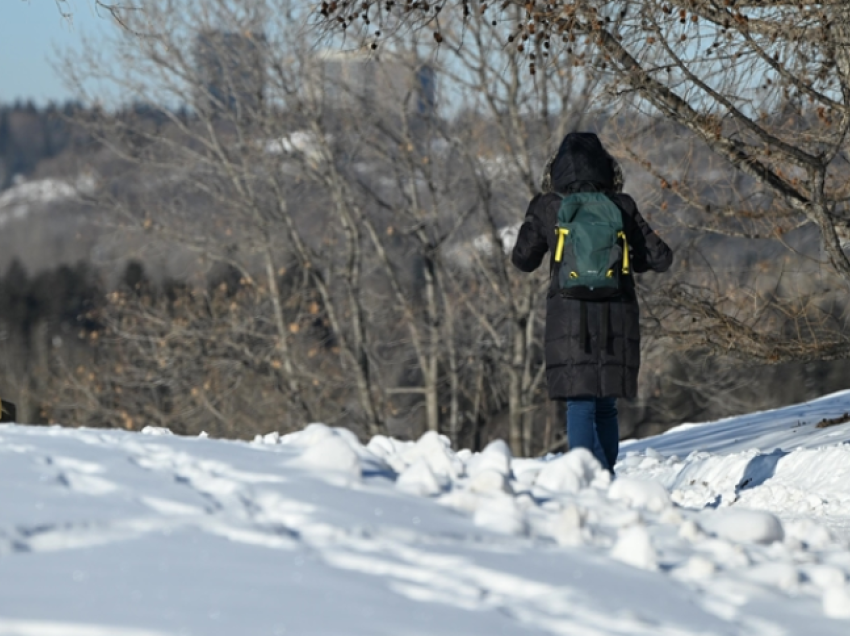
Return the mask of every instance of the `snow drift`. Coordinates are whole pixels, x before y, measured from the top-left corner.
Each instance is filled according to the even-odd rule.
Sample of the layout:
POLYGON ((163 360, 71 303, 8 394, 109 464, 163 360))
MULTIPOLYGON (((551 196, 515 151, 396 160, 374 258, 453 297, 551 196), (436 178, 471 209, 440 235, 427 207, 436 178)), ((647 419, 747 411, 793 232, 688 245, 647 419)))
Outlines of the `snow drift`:
POLYGON ((271 433, 249 443, 174 436, 151 428, 142 435, 117 431, 0 426, 0 472, 4 489, 0 502, 0 634, 156 636, 183 634, 463 634, 716 635, 845 634, 850 626, 850 445, 850 424, 817 425, 850 409, 850 391, 795 407, 702 425, 688 425, 658 437, 624 445, 615 481, 585 450, 542 459, 513 458, 504 442, 495 441, 481 452, 453 451, 445 438, 431 432, 414 442, 377 436, 364 446, 349 430, 313 424, 290 436, 271 433))

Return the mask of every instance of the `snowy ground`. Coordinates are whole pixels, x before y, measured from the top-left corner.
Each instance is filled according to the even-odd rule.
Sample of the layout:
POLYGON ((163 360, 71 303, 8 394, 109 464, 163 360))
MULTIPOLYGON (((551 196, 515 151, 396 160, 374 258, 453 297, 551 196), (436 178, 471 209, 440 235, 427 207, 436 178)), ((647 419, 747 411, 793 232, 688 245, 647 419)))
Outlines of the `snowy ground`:
POLYGON ((493 443, 482 454, 454 453, 434 434, 410 444, 377 437, 364 447, 347 431, 315 425, 286 438, 273 434, 249 443, 110 431, 0 425, 0 635, 41 636, 465 635, 564 634, 581 636, 848 635, 850 623, 850 422, 818 429, 817 422, 850 412, 850 391, 799 406, 702 425, 687 425, 661 436, 625 445, 613 484, 588 454, 579 451, 547 460, 511 459, 503 443, 493 443))

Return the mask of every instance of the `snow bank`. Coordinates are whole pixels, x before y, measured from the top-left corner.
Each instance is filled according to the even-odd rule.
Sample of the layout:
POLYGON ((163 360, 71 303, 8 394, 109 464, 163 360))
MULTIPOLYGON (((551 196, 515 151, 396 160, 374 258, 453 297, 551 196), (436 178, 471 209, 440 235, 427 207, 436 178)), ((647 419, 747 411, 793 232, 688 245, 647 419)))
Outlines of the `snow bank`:
MULTIPOLYGON (((642 572, 666 573, 709 596, 705 605, 720 613, 731 612, 727 603, 729 578, 742 582, 738 592, 744 600, 769 590, 778 595, 793 594, 817 598, 825 618, 844 618, 842 605, 850 574, 850 561, 836 561, 834 555, 847 549, 845 541, 816 520, 815 516, 850 515, 850 446, 840 444, 823 448, 748 450, 726 453, 693 449, 682 459, 657 443, 675 437, 663 436, 641 449, 629 444, 614 479, 587 450, 579 449, 545 460, 512 457, 508 446, 499 439, 478 453, 452 451, 447 438, 430 431, 414 442, 376 436, 364 447, 348 431, 312 424, 303 431, 278 438, 258 438, 258 442, 299 447, 302 455, 292 464, 323 474, 340 470, 359 483, 380 462, 399 493, 430 499, 469 518, 476 528, 504 536, 530 539, 565 548, 582 547, 642 572)), ((706 434, 702 427, 688 427, 679 434, 706 434)), ((775 440, 778 434, 768 427, 765 432, 775 440)))
POLYGON ((446 438, 431 432, 412 442, 377 436, 364 445, 349 430, 315 423, 293 434, 268 433, 248 444, 172 435, 158 428, 136 433, 0 426, 0 474, 5 492, 0 504, 0 623, 24 630, 49 625, 119 634, 347 633, 356 636, 381 633, 534 633, 669 636, 779 634, 845 635, 850 617, 850 445, 850 427, 802 426, 846 407, 846 393, 787 412, 742 417, 755 431, 724 421, 626 445, 614 479, 583 449, 544 459, 514 458, 502 440, 478 452, 452 450, 446 438), (155 605, 161 612, 137 611, 155 605))

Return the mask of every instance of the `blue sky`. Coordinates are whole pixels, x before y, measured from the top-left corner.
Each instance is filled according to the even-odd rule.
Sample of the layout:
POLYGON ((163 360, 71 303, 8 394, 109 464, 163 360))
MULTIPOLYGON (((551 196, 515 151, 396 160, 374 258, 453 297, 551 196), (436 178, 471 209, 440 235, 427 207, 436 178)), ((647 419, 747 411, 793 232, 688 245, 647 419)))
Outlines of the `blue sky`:
POLYGON ((0 104, 30 99, 41 105, 51 100, 60 102, 74 97, 50 63, 57 59, 57 50, 63 50, 78 44, 83 34, 92 35, 106 26, 107 16, 96 14, 93 0, 69 0, 64 4, 74 13, 70 21, 63 18, 54 0, 2 0, 3 6, 0 10, 0 104))

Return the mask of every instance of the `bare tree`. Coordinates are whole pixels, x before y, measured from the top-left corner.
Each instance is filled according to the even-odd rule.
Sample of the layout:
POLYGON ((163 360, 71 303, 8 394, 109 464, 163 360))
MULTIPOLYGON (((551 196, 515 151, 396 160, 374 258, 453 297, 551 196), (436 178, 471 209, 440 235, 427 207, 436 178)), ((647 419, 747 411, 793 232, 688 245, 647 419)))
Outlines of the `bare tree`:
MULTIPOLYGON (((517 276, 507 258, 512 234, 530 197, 536 192, 536 182, 547 155, 565 131, 602 106, 595 83, 575 81, 574 75, 546 68, 530 86, 520 81, 523 61, 519 52, 494 46, 494 30, 486 19, 470 19, 464 32, 444 34, 449 53, 431 46, 405 49, 401 44, 381 54, 386 66, 436 67, 445 94, 460 96, 451 105, 457 114, 455 123, 402 108, 400 125, 393 127, 380 115, 373 121, 363 117, 360 137, 393 166, 400 202, 367 191, 383 209, 395 209, 422 265, 424 320, 417 320, 416 305, 396 278, 391 281, 397 306, 401 308, 423 384, 393 391, 423 393, 428 428, 447 431, 455 443, 464 423, 475 428, 478 408, 462 409, 460 404, 481 405, 481 382, 468 383, 478 375, 484 357, 496 372, 488 374, 488 388, 496 389, 508 414, 508 437, 515 454, 530 454, 539 440, 534 438, 535 422, 544 408, 541 330, 542 277, 517 276), (440 395, 447 395, 447 404, 439 408, 440 395), (468 38, 466 46, 459 46, 461 38, 468 38)), ((387 255, 378 233, 370 233, 378 254, 387 255)), ((387 259, 383 270, 392 273, 392 265, 387 259)))
MULTIPOLYGON (((283 15, 275 28, 264 23, 265 3, 216 3, 200 6, 185 2, 177 12, 172 1, 147 4, 144 11, 122 13, 123 30, 112 53, 120 57, 122 70, 117 77, 111 64, 91 54, 86 65, 71 67, 103 77, 111 74, 125 96, 139 100, 139 111, 104 117, 97 121, 99 138, 125 170, 111 177, 128 185, 117 197, 106 187, 94 204, 107 208, 124 235, 157 237, 150 244, 194 255, 196 273, 217 264, 227 265, 263 296, 261 325, 250 327, 271 346, 273 353, 251 350, 248 358, 274 357, 269 364, 288 400, 290 422, 309 420, 313 411, 304 386, 318 381, 313 370, 300 365, 293 352, 301 337, 298 318, 305 310, 297 301, 287 314, 280 279, 281 273, 293 267, 304 273, 306 285, 319 296, 315 320, 328 323, 335 343, 327 348, 353 379, 363 423, 372 435, 385 430, 360 287, 363 267, 361 232, 342 181, 335 176, 337 158, 320 131, 313 137, 316 148, 309 158, 282 161, 280 149, 290 142, 286 135, 299 125, 308 133, 316 131, 309 91, 300 90, 308 73, 296 50, 283 41, 293 33, 283 15), (191 112, 173 111, 163 104, 168 100, 191 105, 191 112), (123 72, 131 67, 140 73, 132 78, 123 72), (293 212, 293 200, 302 206, 293 212), (338 245, 328 254, 326 245, 338 245)), ((154 330, 156 343, 139 349, 156 358, 156 348, 178 337, 169 328, 174 325, 145 310, 133 328, 154 330)), ((182 356, 207 355, 199 348, 205 332, 185 329, 178 334, 191 346, 182 356)), ((166 365, 179 384, 184 372, 169 361, 166 365)), ((137 336, 125 329, 114 334, 129 343, 137 336)), ((120 318, 106 321, 121 326, 120 318)))
MULTIPOLYGON (((73 7, 69 1, 70 0, 54 0, 57 9, 61 17, 68 20, 73 19, 73 7)), ((91 4, 95 9, 103 11, 109 14, 116 14, 117 11, 120 5, 102 0, 91 0, 91 4)), ((20 1, 29 3, 32 0, 22 0, 20 1)))
MULTIPOLYGON (((846 135, 850 119, 850 62, 846 53, 848 10, 846 2, 715 2, 711 0, 536 2, 489 3, 460 0, 449 2, 384 5, 378 2, 322 4, 316 16, 321 24, 374 39, 374 30, 407 38, 448 42, 448 32, 469 33, 477 15, 487 16, 502 32, 502 45, 525 54, 524 81, 531 84, 545 66, 585 68, 585 78, 603 75, 608 91, 617 96, 624 113, 613 136, 621 138, 620 155, 629 154, 655 178, 672 224, 697 232, 779 241, 798 228, 816 228, 823 253, 807 249, 807 257, 821 259, 821 287, 850 281, 850 263, 842 246, 850 244, 850 225, 846 189, 847 158, 846 135), (706 149, 720 160, 712 179, 729 178, 727 196, 708 195, 704 167, 692 164, 666 165, 647 142, 650 131, 662 148, 676 141, 690 145, 703 163, 706 149), (660 116, 669 122, 662 137, 653 121, 660 116)), ((768 292, 763 285, 748 285, 757 296, 755 312, 741 313, 748 304, 728 298, 731 279, 710 284, 705 275, 681 281, 668 296, 674 335, 690 345, 762 362, 846 358, 850 350, 840 328, 845 318, 782 285, 768 292), (764 320, 765 311, 775 314, 775 320, 764 320)), ((471 35, 453 46, 474 46, 471 35)), ((777 276, 788 282, 787 270, 777 276)))

